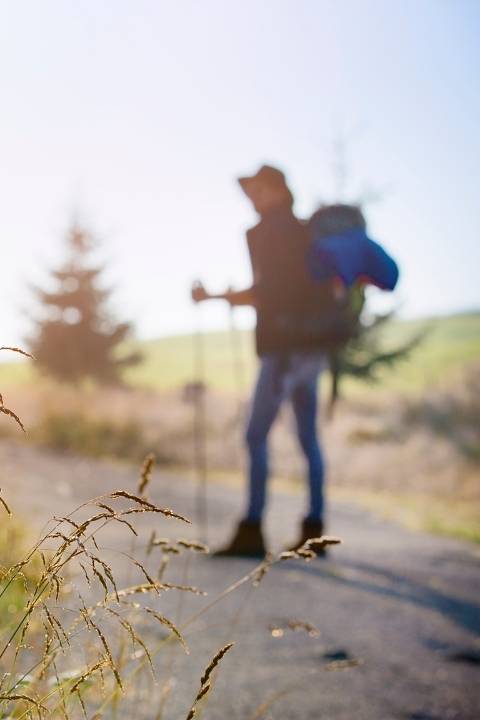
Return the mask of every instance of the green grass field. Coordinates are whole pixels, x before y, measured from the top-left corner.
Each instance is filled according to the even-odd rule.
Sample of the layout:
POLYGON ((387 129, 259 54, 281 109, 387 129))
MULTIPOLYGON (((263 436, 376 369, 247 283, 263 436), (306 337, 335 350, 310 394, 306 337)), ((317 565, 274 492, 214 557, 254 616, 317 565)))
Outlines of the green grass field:
MULTIPOLYGON (((393 321, 384 330, 385 344, 390 347, 401 343, 424 328, 428 331, 420 346, 415 349, 410 358, 398 364, 393 371, 385 371, 375 388, 405 392, 417 392, 428 386, 442 381, 449 374, 462 369, 466 364, 480 358, 480 312, 412 321, 393 321)), ((145 355, 144 363, 127 371, 125 380, 134 386, 167 390, 179 387, 195 378, 195 365, 194 361, 198 338, 191 335, 179 335, 135 344, 145 355)), ((232 338, 229 332, 206 333, 201 339, 206 384, 215 389, 227 392, 237 392, 239 388, 235 362, 239 363, 243 369, 241 383, 243 392, 247 393, 255 373, 256 362, 252 332, 241 331, 237 333, 232 348, 232 338), (238 352, 240 360, 234 358, 234 347, 238 352)), ((0 363, 0 385, 22 384, 34 378, 30 362, 20 362, 0 363)), ((350 380, 350 388, 359 388, 359 384, 350 380)))
MULTIPOLYGON (((467 364, 480 358, 480 312, 454 316, 412 321, 393 321, 384 330, 385 344, 391 348, 426 329, 427 333, 421 344, 412 353, 410 358, 398 364, 393 371, 385 371, 377 385, 379 389, 389 389, 404 392, 416 392, 463 368, 467 364)), ((177 387, 195 378, 194 360, 196 339, 192 336, 176 336, 140 344, 140 348, 145 354, 145 362, 127 373, 128 381, 135 385, 146 386, 159 389, 177 387)), ((238 382, 230 332, 207 333, 202 340, 206 383, 212 387, 226 392, 237 392, 238 382)), ((241 380, 247 393, 255 373, 256 363, 253 332, 238 332, 234 345, 238 350, 243 371, 241 380)), ((351 387, 362 388, 366 385, 350 381, 351 387)))

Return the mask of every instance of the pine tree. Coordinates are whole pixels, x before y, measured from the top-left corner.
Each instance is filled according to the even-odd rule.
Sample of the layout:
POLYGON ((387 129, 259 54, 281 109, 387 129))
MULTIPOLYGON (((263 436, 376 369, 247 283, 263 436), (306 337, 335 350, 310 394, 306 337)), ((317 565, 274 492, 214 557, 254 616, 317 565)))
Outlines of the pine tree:
POLYGON ((120 382, 122 368, 139 362, 142 358, 137 352, 118 357, 117 347, 125 340, 131 330, 130 323, 116 323, 108 309, 108 301, 111 291, 101 287, 100 276, 104 268, 91 266, 90 252, 95 248, 92 236, 77 224, 73 224, 67 234, 67 259, 60 268, 50 272, 56 289, 50 291, 34 288, 43 309, 42 316, 37 322, 36 332, 30 341, 30 347, 39 365, 44 371, 60 380, 73 382, 89 377, 104 383, 115 384, 120 382))
POLYGON ((382 314, 375 314, 371 316, 360 315, 356 333, 343 348, 331 354, 329 360, 332 380, 329 407, 330 415, 340 392, 340 382, 343 377, 348 376, 371 383, 378 382, 382 369, 394 369, 399 361, 407 360, 412 352, 423 340, 427 331, 426 329, 414 334, 405 341, 392 348, 386 348, 384 340, 384 328, 395 316, 395 311, 382 314))

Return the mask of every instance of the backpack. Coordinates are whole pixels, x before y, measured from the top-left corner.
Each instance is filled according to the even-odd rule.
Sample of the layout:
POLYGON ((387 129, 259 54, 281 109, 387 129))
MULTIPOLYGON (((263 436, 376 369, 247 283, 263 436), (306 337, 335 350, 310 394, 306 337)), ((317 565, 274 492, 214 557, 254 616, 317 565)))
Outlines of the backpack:
POLYGON ((309 235, 309 245, 306 257, 306 270, 318 288, 317 292, 320 301, 316 309, 317 319, 323 323, 325 330, 325 340, 323 344, 326 350, 332 353, 338 351, 354 337, 358 330, 359 320, 365 301, 363 279, 352 267, 351 258, 355 251, 357 235, 365 232, 366 222, 361 210, 355 206, 343 204, 335 204, 322 207, 313 214, 307 224, 309 235), (348 237, 347 243, 343 242, 348 237))
POLYGON ((322 207, 313 215, 308 224, 311 238, 307 261, 308 270, 312 278, 320 284, 330 284, 336 277, 340 281, 346 295, 345 317, 339 316, 337 321, 351 327, 350 337, 346 336, 344 343, 330 348, 328 354, 331 378, 331 389, 329 405, 329 413, 331 417, 339 390, 339 380, 342 370, 342 351, 347 343, 361 331, 360 318, 365 302, 365 284, 372 284, 384 290, 394 290, 400 273, 397 264, 387 252, 367 235, 365 219, 359 207, 341 204, 322 207))
POLYGON ((359 282, 363 284, 372 284, 383 290, 394 290, 400 273, 397 264, 381 245, 372 240, 367 234, 365 219, 358 207, 345 205, 335 205, 322 208, 313 215, 309 222, 311 237, 311 244, 308 259, 309 268, 312 275, 319 283, 337 277, 347 289, 359 282))
POLYGON ((357 205, 335 204, 321 207, 305 225, 307 232, 307 248, 304 256, 305 278, 308 300, 299 313, 279 315, 276 322, 290 337, 291 346, 299 348, 318 349, 331 354, 338 352, 358 333, 360 316, 365 303, 364 284, 372 283, 385 289, 394 289, 398 276, 398 269, 395 263, 380 246, 373 242, 366 234, 366 220, 357 205))

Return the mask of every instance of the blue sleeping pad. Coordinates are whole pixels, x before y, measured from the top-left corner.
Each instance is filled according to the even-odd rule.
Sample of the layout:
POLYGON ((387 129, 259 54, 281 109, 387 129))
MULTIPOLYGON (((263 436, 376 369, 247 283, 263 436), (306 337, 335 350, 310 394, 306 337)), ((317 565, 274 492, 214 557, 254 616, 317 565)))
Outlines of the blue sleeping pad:
POLYGON ((311 274, 316 282, 326 282, 338 276, 349 289, 358 280, 375 285, 384 290, 392 291, 396 286, 399 275, 398 266, 391 256, 377 243, 368 236, 362 228, 355 228, 339 234, 322 237, 313 237, 308 256, 308 266, 311 274))

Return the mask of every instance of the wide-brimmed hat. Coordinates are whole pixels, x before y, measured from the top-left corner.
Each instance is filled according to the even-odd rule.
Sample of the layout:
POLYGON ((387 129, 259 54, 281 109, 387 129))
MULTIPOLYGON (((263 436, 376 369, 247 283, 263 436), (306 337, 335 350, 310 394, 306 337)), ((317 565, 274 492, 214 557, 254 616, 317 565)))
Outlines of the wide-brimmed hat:
POLYGON ((237 179, 242 189, 249 198, 254 194, 256 189, 261 186, 266 186, 280 190, 288 191, 288 187, 283 172, 273 166, 263 165, 257 172, 255 175, 247 177, 241 177, 237 179))

